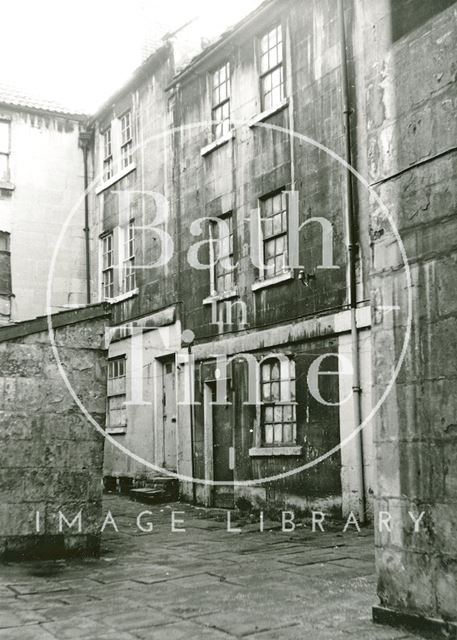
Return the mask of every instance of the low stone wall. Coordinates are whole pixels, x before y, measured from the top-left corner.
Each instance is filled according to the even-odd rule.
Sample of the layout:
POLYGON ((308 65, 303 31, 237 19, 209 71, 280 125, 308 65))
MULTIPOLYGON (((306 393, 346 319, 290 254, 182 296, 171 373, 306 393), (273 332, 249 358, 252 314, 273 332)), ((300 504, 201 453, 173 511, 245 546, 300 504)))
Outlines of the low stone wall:
MULTIPOLYGON (((0 558, 53 557, 74 554, 96 554, 99 547, 102 489, 103 438, 82 414, 72 398, 60 374, 51 349, 46 317, 0 328, 0 558)), ((96 305, 56 314, 52 317, 56 343, 64 370, 77 395, 91 415, 103 426, 105 421, 106 391, 106 352, 104 348, 104 334, 109 312, 104 305, 96 305)))

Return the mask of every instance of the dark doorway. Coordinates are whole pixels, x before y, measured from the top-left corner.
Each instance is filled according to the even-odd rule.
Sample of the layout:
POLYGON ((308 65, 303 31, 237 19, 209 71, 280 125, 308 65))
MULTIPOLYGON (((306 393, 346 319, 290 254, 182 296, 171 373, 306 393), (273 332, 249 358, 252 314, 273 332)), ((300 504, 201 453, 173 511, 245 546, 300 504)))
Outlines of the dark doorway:
MULTIPOLYGON (((212 422, 213 450, 213 477, 215 481, 228 482, 232 482, 234 477, 233 472, 233 405, 212 404, 211 408, 212 422)), ((213 486, 213 505, 218 507, 227 508, 232 508, 234 503, 234 494, 232 485, 222 486, 213 486)), ((215 385, 211 385, 211 398, 214 403, 216 399, 216 389, 215 385)))

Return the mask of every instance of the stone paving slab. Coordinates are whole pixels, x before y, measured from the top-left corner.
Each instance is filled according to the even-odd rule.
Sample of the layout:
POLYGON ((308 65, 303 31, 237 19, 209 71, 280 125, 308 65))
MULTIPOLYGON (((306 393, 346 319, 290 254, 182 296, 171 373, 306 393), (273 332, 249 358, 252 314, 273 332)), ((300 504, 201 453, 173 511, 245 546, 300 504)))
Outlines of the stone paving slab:
POLYGON ((302 527, 293 532, 282 532, 277 522, 271 531, 259 532, 253 522, 241 528, 241 533, 233 534, 227 531, 222 510, 206 510, 182 504, 145 506, 125 498, 110 496, 105 499, 105 512, 110 509, 120 531, 105 530, 101 558, 47 562, 29 562, 0 565, 0 640, 229 640, 236 637, 257 640, 291 640, 309 638, 316 640, 411 640, 415 637, 403 631, 372 624, 371 605, 376 604, 373 541, 370 531, 342 533, 334 530, 316 534, 302 527), (138 513, 148 509, 154 530, 148 534, 137 532, 135 523, 138 513), (171 533, 170 520, 172 509, 183 512, 185 532, 171 533))

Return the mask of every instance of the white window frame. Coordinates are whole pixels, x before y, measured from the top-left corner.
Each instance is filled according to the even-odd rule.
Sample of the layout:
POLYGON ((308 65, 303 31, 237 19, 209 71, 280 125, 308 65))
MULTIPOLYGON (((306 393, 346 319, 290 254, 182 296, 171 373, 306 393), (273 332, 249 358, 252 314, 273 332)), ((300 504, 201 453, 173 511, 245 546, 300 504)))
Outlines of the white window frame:
POLYGON ((112 125, 110 124, 101 134, 102 138, 103 160, 103 181, 106 181, 112 178, 114 174, 113 140, 113 136, 112 125))
POLYGON ((108 359, 107 384, 107 414, 106 423, 107 431, 111 433, 121 432, 125 432, 127 425, 126 393, 127 367, 127 357, 123 354, 108 359), (120 413, 121 419, 115 424, 111 422, 112 416, 112 410, 120 413), (110 400, 115 399, 121 408, 110 409, 110 400))
POLYGON ((212 136, 214 142, 228 135, 231 129, 231 85, 230 62, 227 61, 211 73, 211 80, 210 84, 211 92, 211 104, 212 136))
POLYGON ((275 278, 284 274, 288 274, 290 270, 288 266, 289 244, 289 202, 283 187, 282 189, 259 199, 260 219, 260 230, 262 257, 262 262, 264 266, 260 271, 260 280, 267 280, 275 278), (283 256, 283 265, 278 271, 275 264, 274 271, 267 266, 267 259, 272 256, 267 256, 267 246, 273 243, 276 249, 276 243, 282 237, 284 248, 282 253, 273 252, 273 257, 283 256), (275 219, 280 215, 281 217, 281 228, 278 233, 275 229, 275 219), (281 206, 280 210, 276 211, 274 209, 276 198, 280 198, 281 206), (268 202, 271 202, 271 215, 266 214, 265 209, 269 207, 268 202), (267 231, 271 223, 271 233, 267 231))
POLYGON ((104 234, 100 239, 101 241, 101 273, 102 279, 101 283, 102 299, 107 300, 114 298, 116 290, 116 263, 115 240, 115 235, 114 230, 104 234), (110 244, 110 248, 108 249, 108 244, 110 244))
POLYGON ((120 254, 122 257, 122 274, 121 293, 126 293, 136 290, 135 253, 135 231, 134 220, 132 219, 125 225, 121 227, 120 240, 121 241, 120 254))
POLYGON ((258 419, 261 447, 269 448, 284 447, 294 447, 297 443, 297 425, 295 387, 295 361, 289 357, 275 357, 272 353, 260 361, 259 390, 259 396, 262 404, 258 408, 258 419), (270 375, 268 381, 265 377, 264 370, 276 362, 278 365, 279 377, 273 380, 270 375), (266 398, 264 391, 267 385, 271 386, 277 383, 279 392, 277 398, 271 399, 266 398), (285 428, 287 424, 290 429, 290 438, 285 438, 285 428), (286 415, 290 413, 290 418, 286 415))
MULTIPOLYGON (((5 147, 0 147, 0 158, 4 159, 5 169, 3 175, 0 173, 0 181, 5 182, 10 182, 10 167, 11 145, 11 120, 8 118, 0 117, 0 126, 6 126, 6 143, 5 147)), ((0 164, 0 170, 1 172, 1 162, 0 164)))
POLYGON ((210 295, 215 296, 223 294, 234 290, 235 286, 234 240, 234 228, 233 230, 234 217, 233 212, 229 212, 217 218, 229 225, 229 235, 220 238, 217 230, 221 227, 215 220, 211 220, 209 227, 210 246, 210 263, 212 266, 210 270, 210 295), (228 276, 230 287, 219 288, 218 283, 222 278, 225 281, 228 276), (224 266, 228 261, 232 266, 230 270, 224 266), (217 245, 217 260, 216 258, 215 245, 217 245))
POLYGON ((132 111, 130 110, 119 117, 120 137, 120 168, 121 170, 127 167, 133 163, 133 128, 132 111))
POLYGON ((259 79, 261 110, 262 112, 271 110, 281 105, 286 97, 285 72, 285 65, 284 63, 285 53, 283 32, 284 28, 280 21, 274 26, 269 28, 258 40, 259 79), (273 102, 273 90, 279 88, 279 94, 273 102), (280 82, 273 86, 274 77, 280 75, 280 82), (270 83, 269 91, 264 90, 267 83, 270 83), (266 99, 268 95, 272 96, 268 103, 266 99))

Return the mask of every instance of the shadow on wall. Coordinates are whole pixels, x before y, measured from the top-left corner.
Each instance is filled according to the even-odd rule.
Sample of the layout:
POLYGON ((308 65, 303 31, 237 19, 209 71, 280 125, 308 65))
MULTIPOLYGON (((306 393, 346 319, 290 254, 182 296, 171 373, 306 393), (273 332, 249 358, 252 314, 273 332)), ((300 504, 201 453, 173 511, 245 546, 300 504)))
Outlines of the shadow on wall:
POLYGON ((455 4, 455 0, 428 0, 428 2, 423 2, 423 0, 394 0, 392 4, 391 25, 393 42, 395 42, 407 34, 417 29, 431 18, 446 9, 455 4))

